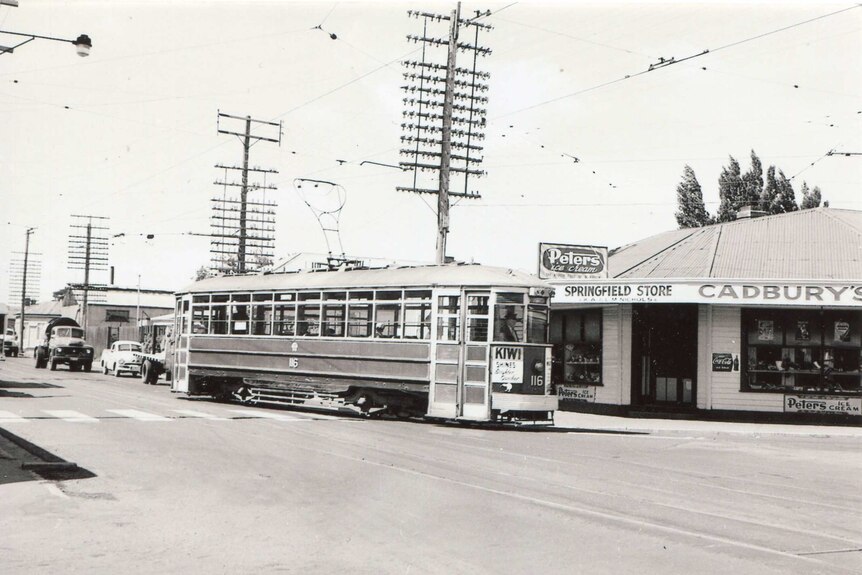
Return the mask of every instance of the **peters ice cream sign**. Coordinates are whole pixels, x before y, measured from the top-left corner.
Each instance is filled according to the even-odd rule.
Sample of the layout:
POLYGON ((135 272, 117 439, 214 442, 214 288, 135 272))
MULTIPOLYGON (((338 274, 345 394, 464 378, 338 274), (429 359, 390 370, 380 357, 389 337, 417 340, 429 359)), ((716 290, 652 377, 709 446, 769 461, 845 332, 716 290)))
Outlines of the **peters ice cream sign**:
POLYGON ((539 277, 543 279, 601 278, 607 278, 607 247, 541 243, 539 251, 539 277))

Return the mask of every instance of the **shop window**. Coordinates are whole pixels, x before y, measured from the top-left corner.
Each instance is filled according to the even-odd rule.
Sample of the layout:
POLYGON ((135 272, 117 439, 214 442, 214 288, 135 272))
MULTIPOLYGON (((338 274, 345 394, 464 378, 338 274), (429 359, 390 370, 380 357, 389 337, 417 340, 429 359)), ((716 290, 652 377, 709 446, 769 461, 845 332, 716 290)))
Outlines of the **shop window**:
POLYGON ((741 384, 741 391, 762 391, 860 394, 860 361, 862 357, 862 342, 860 336, 862 311, 745 309, 743 313, 743 336, 745 340, 743 363, 744 371, 741 384))
POLYGON ((557 311, 551 313, 550 334, 550 341, 553 345, 553 379, 556 384, 571 385, 602 385, 602 309, 557 311))

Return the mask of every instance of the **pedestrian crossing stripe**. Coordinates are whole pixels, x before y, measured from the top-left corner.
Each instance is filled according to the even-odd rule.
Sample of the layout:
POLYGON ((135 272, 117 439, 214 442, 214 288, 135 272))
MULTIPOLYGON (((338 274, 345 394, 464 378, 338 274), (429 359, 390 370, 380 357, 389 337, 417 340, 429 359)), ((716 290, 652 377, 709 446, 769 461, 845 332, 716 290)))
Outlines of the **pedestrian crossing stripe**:
POLYGON ((178 413, 186 417, 203 419, 210 420, 218 420, 222 421, 230 419, 230 418, 221 417, 207 413, 193 410, 180 409, 178 410, 172 410, 173 412, 178 413))
MULTIPOLYGON (((236 409, 217 415, 201 411, 186 409, 169 410, 178 415, 170 416, 165 416, 134 409, 109 409, 105 411, 120 417, 148 422, 159 421, 163 422, 178 419, 197 419, 211 421, 221 421, 259 419, 286 422, 295 422, 325 420, 356 421, 332 415, 317 413, 297 413, 271 412, 236 409)), ((10 423, 28 423, 32 420, 59 420, 75 423, 99 423, 103 416, 91 416, 75 410, 41 410, 47 417, 36 415, 23 415, 13 412, 0 410, 0 425, 10 423)))
POLYGON ((110 409, 106 411, 113 413, 140 421, 171 421, 170 418, 142 411, 131 409, 110 409))
POLYGON ((14 413, 6 411, 0 411, 0 423, 27 423, 28 420, 14 413))
POLYGON ((99 419, 71 410, 44 410, 44 412, 56 418, 71 422, 92 423, 99 423, 99 419))

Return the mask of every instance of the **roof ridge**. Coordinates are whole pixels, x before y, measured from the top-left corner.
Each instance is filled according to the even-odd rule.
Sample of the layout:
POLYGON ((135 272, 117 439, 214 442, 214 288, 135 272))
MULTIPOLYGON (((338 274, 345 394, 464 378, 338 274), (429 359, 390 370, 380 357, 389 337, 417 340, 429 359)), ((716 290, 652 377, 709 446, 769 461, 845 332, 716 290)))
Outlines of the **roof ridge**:
POLYGON ((690 232, 683 237, 665 247, 658 252, 652 254, 626 269, 614 275, 615 278, 621 277, 625 274, 637 268, 673 248, 691 237, 700 231, 704 230, 707 226, 695 228, 687 228, 690 232))
MULTIPOLYGON (((858 235, 862 236, 862 229, 858 228, 843 220, 831 214, 829 208, 823 208, 817 207, 816 210, 831 220, 837 222, 845 227, 849 228, 858 235)), ((854 210, 842 210, 845 211, 856 211, 854 210)))

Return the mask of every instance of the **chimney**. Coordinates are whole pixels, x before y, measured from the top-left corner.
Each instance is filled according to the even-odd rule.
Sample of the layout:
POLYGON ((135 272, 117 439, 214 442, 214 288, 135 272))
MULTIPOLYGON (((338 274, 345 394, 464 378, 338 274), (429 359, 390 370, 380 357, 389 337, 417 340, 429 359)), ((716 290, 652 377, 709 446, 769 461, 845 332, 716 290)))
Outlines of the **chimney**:
POLYGON ((744 206, 739 209, 736 215, 736 220, 752 219, 767 215, 765 211, 757 209, 749 205, 748 206, 744 206))

